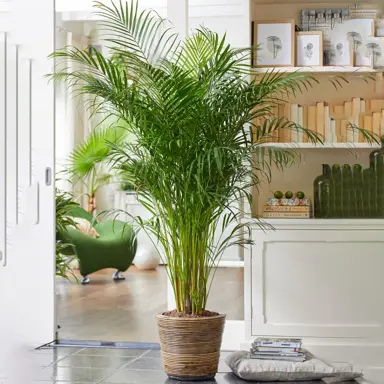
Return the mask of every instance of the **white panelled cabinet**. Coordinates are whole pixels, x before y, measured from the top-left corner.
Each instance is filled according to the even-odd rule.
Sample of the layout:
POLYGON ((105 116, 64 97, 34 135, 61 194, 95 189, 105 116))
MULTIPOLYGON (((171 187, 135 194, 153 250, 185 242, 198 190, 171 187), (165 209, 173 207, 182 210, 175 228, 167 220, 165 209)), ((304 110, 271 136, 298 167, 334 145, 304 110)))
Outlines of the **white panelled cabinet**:
MULTIPOLYGON (((245 257, 246 279, 246 306, 247 339, 251 340, 258 336, 303 337, 305 346, 320 357, 335 361, 350 361, 364 368, 368 376, 374 377, 384 372, 384 278, 384 220, 355 220, 271 220, 274 230, 262 230, 255 226, 252 232, 254 244, 245 257)), ((383 381, 372 381, 376 383, 384 383, 384 374, 383 381)))

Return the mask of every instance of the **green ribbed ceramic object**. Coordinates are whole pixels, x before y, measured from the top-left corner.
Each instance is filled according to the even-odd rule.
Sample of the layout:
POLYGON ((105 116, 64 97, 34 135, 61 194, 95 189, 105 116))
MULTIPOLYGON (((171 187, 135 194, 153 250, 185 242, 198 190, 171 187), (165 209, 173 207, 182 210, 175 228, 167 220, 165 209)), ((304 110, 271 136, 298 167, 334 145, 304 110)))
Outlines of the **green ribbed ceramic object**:
POLYGON ((343 202, 342 191, 342 173, 341 168, 339 164, 334 164, 332 167, 332 176, 333 182, 331 186, 331 200, 330 204, 331 208, 331 216, 334 217, 339 218, 343 217, 343 207, 342 200, 343 202))
POLYGON ((342 195, 343 213, 343 217, 347 217, 345 218, 351 217, 352 213, 352 189, 353 187, 352 170, 349 164, 345 164, 342 169, 342 195))
POLYGON ((371 218, 377 216, 376 195, 376 177, 374 169, 368 168, 363 170, 363 217, 367 218, 371 218))
POLYGON ((331 217, 331 200, 332 178, 332 173, 330 165, 326 164, 322 164, 323 174, 318 176, 314 181, 314 214, 315 218, 327 218, 331 217))
POLYGON ((353 170, 352 175, 353 173, 353 182, 355 198, 355 216, 360 218, 364 217, 363 206, 363 181, 362 166, 359 164, 354 164, 352 170, 353 170))
POLYGON ((370 168, 374 170, 376 178, 375 180, 376 182, 376 209, 374 213, 376 217, 384 218, 384 135, 381 138, 381 148, 374 151, 370 153, 370 168))

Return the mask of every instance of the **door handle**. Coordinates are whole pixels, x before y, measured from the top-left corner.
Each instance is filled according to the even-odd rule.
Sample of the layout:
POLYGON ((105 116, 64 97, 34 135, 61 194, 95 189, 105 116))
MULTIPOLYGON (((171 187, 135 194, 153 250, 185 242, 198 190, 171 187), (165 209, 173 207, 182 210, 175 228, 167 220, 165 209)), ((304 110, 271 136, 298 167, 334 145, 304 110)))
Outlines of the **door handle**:
POLYGON ((52 183, 52 169, 49 167, 47 167, 45 171, 45 182, 46 186, 50 186, 52 183))

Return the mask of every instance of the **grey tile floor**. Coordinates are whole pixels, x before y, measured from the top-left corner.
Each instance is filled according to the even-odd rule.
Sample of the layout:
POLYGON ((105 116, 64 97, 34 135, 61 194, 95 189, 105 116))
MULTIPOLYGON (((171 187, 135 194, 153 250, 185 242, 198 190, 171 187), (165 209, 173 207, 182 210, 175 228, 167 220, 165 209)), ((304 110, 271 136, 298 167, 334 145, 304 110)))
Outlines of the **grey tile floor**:
MULTIPOLYGON (((33 384, 150 384, 180 384, 181 382, 169 380, 163 370, 160 350, 132 349, 90 348, 60 347, 37 349, 31 354, 33 366, 36 367, 33 384)), ((246 382, 238 378, 230 372, 229 367, 225 364, 224 359, 231 352, 222 352, 218 373, 215 380, 209 383, 226 384, 245 384, 246 382)), ((1 384, 13 383, 14 382, 0 379, 1 384)), ((300 382, 300 384, 320 383, 316 382, 300 382)), ((32 382, 23 380, 19 382, 25 384, 32 382)))
MULTIPOLYGON (((130 349, 90 348, 58 347, 54 348, 45 348, 33 352, 34 361, 41 369, 33 384, 87 384, 91 383, 96 384, 179 384, 180 382, 169 380, 163 370, 160 350, 130 349)), ((229 367, 225 364, 224 359, 231 352, 222 352, 219 368, 219 372, 216 377, 216 384, 235 384, 246 383, 230 373, 229 367)))

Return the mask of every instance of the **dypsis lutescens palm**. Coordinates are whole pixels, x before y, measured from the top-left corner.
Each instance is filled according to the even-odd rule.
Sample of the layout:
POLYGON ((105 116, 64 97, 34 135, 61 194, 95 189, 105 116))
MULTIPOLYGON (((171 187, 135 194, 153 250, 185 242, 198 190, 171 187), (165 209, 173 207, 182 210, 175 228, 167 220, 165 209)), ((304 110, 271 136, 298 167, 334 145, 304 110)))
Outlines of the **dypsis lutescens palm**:
POLYGON ((113 176, 107 164, 112 152, 111 144, 116 144, 120 143, 127 137, 126 132, 120 125, 118 121, 111 125, 104 125, 94 130, 85 141, 76 146, 69 157, 69 165, 68 170, 72 183, 80 182, 84 186, 88 201, 88 212, 93 214, 96 208, 96 193, 101 187, 110 183, 113 178, 113 176))
MULTIPOLYGON (((177 311, 204 314, 211 282, 210 277, 211 268, 216 266, 224 250, 229 246, 250 244, 247 224, 238 222, 240 213, 232 203, 242 198, 251 199, 250 187, 258 185, 261 177, 269 178, 272 167, 284 168, 294 163, 297 158, 295 151, 261 145, 273 137, 276 130, 302 129, 288 120, 271 118, 271 111, 283 98, 307 88, 312 79, 299 73, 287 74, 271 73, 251 78, 250 49, 234 49, 215 33, 203 27, 181 45, 172 29, 166 29, 164 22, 154 11, 139 11, 137 1, 116 2, 109 6, 96 2, 96 14, 102 18, 101 27, 107 44, 117 60, 111 60, 97 52, 91 53, 69 47, 52 55, 58 60, 69 60, 81 65, 83 69, 75 72, 60 71, 53 76, 66 82, 78 92, 88 94, 93 108, 102 113, 106 111, 127 122, 136 139, 135 143, 114 146, 114 163, 128 171, 139 194, 140 200, 153 215, 152 221, 140 223, 148 231, 158 237, 161 252, 165 259, 176 299, 177 311), (215 243, 215 232, 229 233, 215 243)), ((303 129, 312 141, 318 138, 310 132, 303 129)))

